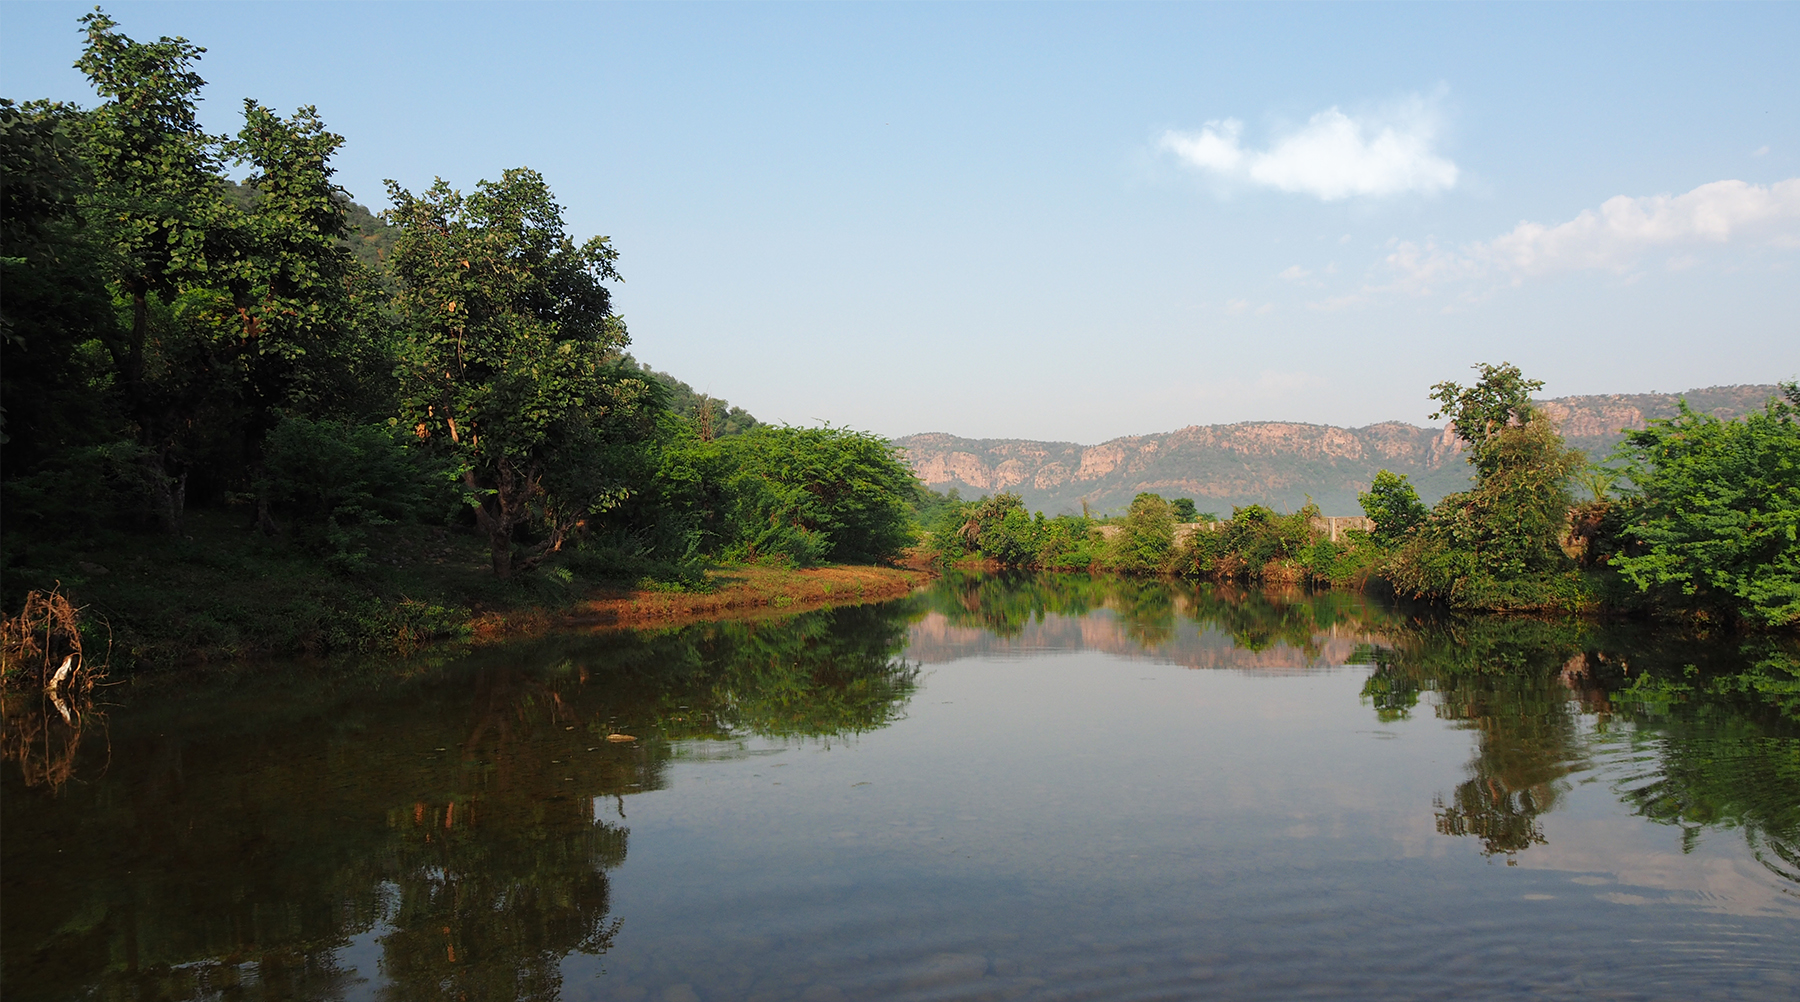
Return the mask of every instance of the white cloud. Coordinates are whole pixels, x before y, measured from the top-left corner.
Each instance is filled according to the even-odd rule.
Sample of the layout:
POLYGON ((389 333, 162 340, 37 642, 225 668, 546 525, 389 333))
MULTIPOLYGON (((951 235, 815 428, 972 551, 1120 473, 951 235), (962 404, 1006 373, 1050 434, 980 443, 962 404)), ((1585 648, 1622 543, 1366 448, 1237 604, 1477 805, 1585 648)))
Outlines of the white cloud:
POLYGON ((1457 165, 1432 151, 1436 130, 1435 117, 1422 99, 1414 99, 1392 116, 1354 118, 1333 107, 1313 115, 1304 127, 1279 138, 1265 151, 1247 150, 1239 144, 1244 125, 1235 119, 1208 122, 1199 133, 1165 132, 1159 144, 1190 166, 1228 179, 1334 201, 1357 196, 1377 197, 1412 192, 1430 194, 1454 188, 1459 175, 1457 165))
POLYGON ((1425 294, 1437 286, 1454 281, 1497 275, 1509 277, 1514 285, 1528 277, 1566 271, 1603 270, 1623 274, 1633 270, 1646 255, 1663 251, 1680 251, 1669 263, 1675 270, 1693 266, 1698 260, 1690 251, 1708 245, 1759 242, 1790 248, 1800 241, 1800 177, 1762 186, 1731 179, 1702 185, 1683 195, 1617 196, 1558 225, 1521 221, 1513 230, 1490 241, 1473 243, 1456 250, 1395 240, 1384 263, 1397 280, 1385 289, 1425 294))
POLYGON ((1780 236, 1800 228, 1800 177, 1764 187, 1735 180, 1711 182, 1679 196, 1613 197, 1594 210, 1585 210, 1574 219, 1556 226, 1521 221, 1512 232, 1472 248, 1472 255, 1520 276, 1560 270, 1597 269, 1624 271, 1648 250, 1703 244, 1723 244, 1739 239, 1780 236))
POLYGON ((1308 270, 1297 264, 1285 269, 1278 274, 1278 277, 1290 281, 1297 281, 1309 277, 1312 273, 1308 270))
POLYGON ((1767 155, 1770 151, 1770 148, 1767 144, 1750 153, 1752 157, 1759 157, 1767 155))

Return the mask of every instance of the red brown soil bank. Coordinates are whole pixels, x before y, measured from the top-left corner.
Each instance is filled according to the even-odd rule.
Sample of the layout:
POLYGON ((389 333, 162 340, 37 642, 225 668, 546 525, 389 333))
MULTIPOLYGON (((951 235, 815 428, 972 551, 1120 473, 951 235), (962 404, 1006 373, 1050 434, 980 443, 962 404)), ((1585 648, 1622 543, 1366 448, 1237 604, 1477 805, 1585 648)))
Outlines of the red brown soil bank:
POLYGON ((567 609, 551 612, 520 610, 483 614, 472 623, 477 638, 582 628, 665 627, 707 621, 783 616, 818 608, 859 604, 903 597, 930 579, 930 571, 912 567, 839 566, 804 569, 749 566, 709 572, 720 587, 709 593, 652 590, 600 591, 567 609))

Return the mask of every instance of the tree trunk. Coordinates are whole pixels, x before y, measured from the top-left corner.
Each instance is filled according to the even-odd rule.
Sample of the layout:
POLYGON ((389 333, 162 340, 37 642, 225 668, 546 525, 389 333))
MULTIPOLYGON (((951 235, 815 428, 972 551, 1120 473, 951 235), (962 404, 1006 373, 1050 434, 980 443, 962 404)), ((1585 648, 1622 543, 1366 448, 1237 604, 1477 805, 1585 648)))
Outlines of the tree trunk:
POLYGON ((480 499, 475 508, 477 527, 488 537, 491 563, 496 577, 503 580, 510 579, 513 573, 512 558, 512 536, 517 523, 511 516, 512 506, 507 502, 513 479, 510 474, 510 466, 502 460, 494 489, 490 492, 483 488, 473 469, 464 472, 464 482, 469 491, 480 499))
POLYGON ((157 509, 157 515, 164 531, 171 535, 180 534, 185 511, 185 495, 188 472, 184 469, 178 476, 172 477, 166 472, 164 460, 150 454, 144 460, 157 509))

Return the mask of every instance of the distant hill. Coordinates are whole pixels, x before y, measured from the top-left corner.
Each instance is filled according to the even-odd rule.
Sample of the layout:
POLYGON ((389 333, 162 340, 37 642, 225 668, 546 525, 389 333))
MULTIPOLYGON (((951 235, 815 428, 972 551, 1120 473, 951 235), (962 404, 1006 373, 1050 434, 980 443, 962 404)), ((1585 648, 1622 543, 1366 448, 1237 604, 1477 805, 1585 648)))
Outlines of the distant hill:
POLYGON ((675 413, 695 420, 702 427, 702 434, 708 437, 724 437, 749 431, 763 424, 742 408, 730 405, 728 401, 698 392, 689 384, 668 373, 657 371, 627 355, 625 361, 661 382, 669 393, 669 408, 675 413))
MULTIPOLYGON (((1468 471, 1459 440, 1448 429, 1389 422, 1358 428, 1283 422, 1244 422, 1230 425, 1192 426, 1166 433, 1122 437, 1097 445, 1010 439, 967 439, 940 433, 917 434, 896 440, 920 478, 934 490, 958 489, 966 498, 1006 490, 1020 494, 1029 508, 1054 514, 1080 511, 1084 498, 1094 513, 1122 511, 1141 490, 1195 499, 1199 509, 1228 516, 1232 507, 1258 502, 1294 511, 1311 497, 1328 515, 1358 514, 1357 496, 1383 468, 1408 475, 1428 504, 1467 485, 1468 471)), ((1778 392, 1774 385, 1708 387, 1679 394, 1571 396, 1538 402, 1559 425, 1569 443, 1603 460, 1628 429, 1642 428, 1648 419, 1674 416, 1683 396, 1694 409, 1726 419, 1741 417, 1778 392)))

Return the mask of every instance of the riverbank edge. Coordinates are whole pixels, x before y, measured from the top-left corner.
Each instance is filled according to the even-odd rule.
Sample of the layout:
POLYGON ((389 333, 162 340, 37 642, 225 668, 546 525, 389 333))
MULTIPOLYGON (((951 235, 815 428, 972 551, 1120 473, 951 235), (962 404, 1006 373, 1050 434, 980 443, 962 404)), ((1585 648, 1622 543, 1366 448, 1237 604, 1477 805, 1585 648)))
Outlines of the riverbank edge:
POLYGON ((704 623, 785 617, 804 612, 905 598, 937 575, 928 565, 909 563, 898 566, 836 565, 808 568, 750 565, 719 568, 707 573, 720 587, 709 592, 597 588, 583 598, 561 606, 527 606, 476 614, 469 622, 471 639, 478 643, 565 631, 604 631, 614 629, 664 629, 704 623))

